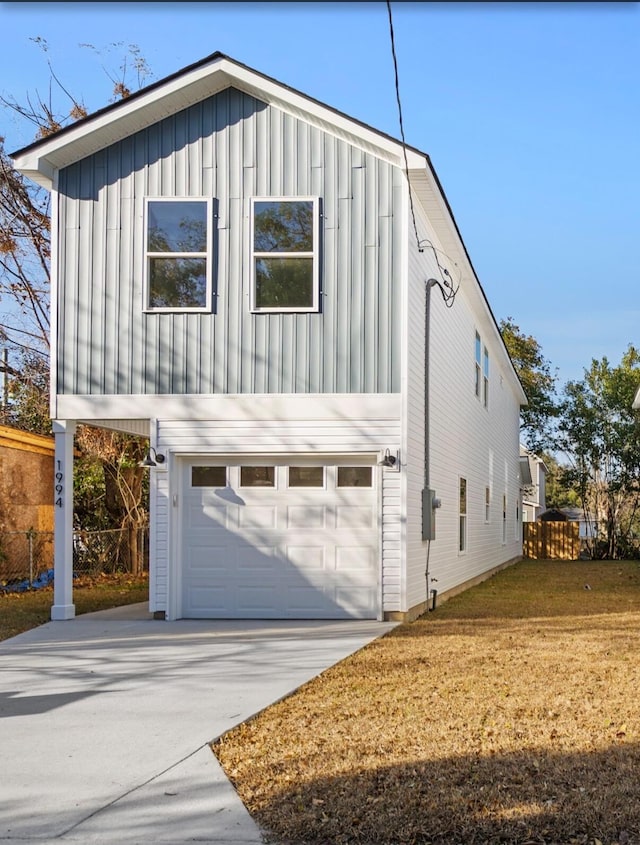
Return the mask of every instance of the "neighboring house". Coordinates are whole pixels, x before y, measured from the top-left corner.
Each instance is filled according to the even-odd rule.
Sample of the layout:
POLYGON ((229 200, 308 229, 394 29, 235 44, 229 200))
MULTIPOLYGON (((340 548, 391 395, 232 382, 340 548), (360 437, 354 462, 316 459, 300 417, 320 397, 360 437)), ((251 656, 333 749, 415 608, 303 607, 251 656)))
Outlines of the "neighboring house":
POLYGON ((599 526, 600 522, 595 515, 585 511, 579 507, 562 507, 562 512, 570 522, 577 522, 579 526, 579 536, 581 540, 593 540, 597 539, 599 532, 599 526))
POLYGON ((442 597, 521 557, 522 546, 518 408, 527 402, 429 156, 218 53, 13 154, 17 169, 52 190, 53 320, 52 416, 55 421, 58 473, 55 619, 74 615, 71 587, 72 440, 77 421, 150 437, 155 467, 151 468, 150 609, 159 617, 413 618, 426 609, 434 583, 442 597))
POLYGON ((546 467, 543 460, 521 444, 520 449, 521 459, 526 460, 527 466, 526 470, 527 476, 523 484, 523 495, 522 514, 523 522, 535 522, 546 509, 546 467))
POLYGON ((41 532, 52 532, 54 517, 54 438, 24 431, 0 424, 0 580, 24 572, 29 552, 29 539, 26 535, 33 532, 33 540, 37 540, 40 568, 49 568, 53 563, 53 551, 50 537, 41 532))
POLYGON ((54 455, 55 445, 53 437, 27 432, 0 424, 0 528, 3 532, 42 531, 53 531, 54 491, 54 455))

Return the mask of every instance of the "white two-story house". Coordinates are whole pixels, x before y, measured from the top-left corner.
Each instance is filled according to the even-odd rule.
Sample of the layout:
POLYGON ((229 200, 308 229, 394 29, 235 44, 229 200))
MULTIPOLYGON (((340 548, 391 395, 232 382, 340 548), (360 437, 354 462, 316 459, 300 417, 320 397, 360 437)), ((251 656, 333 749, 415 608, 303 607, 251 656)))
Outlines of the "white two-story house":
POLYGON ((150 437, 151 501, 150 610, 163 618, 414 618, 427 608, 434 588, 443 597, 521 557, 521 498, 519 466, 519 408, 526 400, 436 174, 428 156, 218 52, 13 154, 17 169, 50 189, 52 196, 52 348, 51 411, 56 433, 56 574, 53 619, 72 618, 72 433, 79 422, 150 437))

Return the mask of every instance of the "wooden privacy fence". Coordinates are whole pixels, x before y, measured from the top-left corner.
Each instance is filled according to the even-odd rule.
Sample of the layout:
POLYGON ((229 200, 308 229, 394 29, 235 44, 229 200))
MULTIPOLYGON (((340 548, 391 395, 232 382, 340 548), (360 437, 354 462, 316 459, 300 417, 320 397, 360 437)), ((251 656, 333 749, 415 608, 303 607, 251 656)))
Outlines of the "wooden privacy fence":
POLYGON ((545 559, 578 560, 580 551, 579 525, 575 522, 549 522, 529 522, 523 523, 523 557, 530 559, 545 559))

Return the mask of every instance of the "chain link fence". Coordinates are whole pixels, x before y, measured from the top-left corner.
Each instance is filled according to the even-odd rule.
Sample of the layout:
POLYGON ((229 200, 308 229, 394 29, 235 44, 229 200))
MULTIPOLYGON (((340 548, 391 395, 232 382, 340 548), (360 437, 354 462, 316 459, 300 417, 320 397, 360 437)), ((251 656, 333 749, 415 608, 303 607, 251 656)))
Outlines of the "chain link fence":
MULTIPOLYGON (((75 530, 73 536, 73 564, 74 576, 94 576, 104 573, 148 571, 149 555, 148 527, 134 529, 119 529, 100 531, 75 530)), ((0 532, 0 589, 17 583, 28 582, 28 586, 46 583, 53 578, 54 554, 53 532, 30 531, 23 532, 0 532)))

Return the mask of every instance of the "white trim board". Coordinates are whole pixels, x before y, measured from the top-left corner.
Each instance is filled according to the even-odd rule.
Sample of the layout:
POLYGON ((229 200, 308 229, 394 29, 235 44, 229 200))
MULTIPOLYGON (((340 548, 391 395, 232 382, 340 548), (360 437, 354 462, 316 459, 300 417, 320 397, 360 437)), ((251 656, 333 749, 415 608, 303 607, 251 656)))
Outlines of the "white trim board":
POLYGON ((287 419, 300 420, 372 418, 399 421, 402 410, 402 394, 240 394, 218 395, 205 394, 153 395, 60 395, 56 397, 57 419, 90 420, 149 420, 154 418, 180 420, 242 419, 259 420, 287 419))

